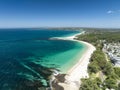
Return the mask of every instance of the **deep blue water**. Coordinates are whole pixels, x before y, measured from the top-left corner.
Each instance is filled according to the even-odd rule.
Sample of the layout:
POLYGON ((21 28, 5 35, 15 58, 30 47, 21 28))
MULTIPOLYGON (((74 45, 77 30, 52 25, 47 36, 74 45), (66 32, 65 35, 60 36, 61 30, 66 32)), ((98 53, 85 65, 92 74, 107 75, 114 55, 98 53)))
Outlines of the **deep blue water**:
POLYGON ((48 61, 42 58, 59 53, 65 52, 69 50, 74 49, 77 44, 76 43, 76 42, 60 40, 51 40, 48 38, 54 37, 58 37, 66 35, 74 34, 79 32, 81 31, 73 30, 38 30, 20 29, 1 29, 0 32, 0 90, 38 90, 38 87, 49 86, 47 82, 48 80, 49 75, 51 75, 50 67, 51 68, 58 68, 58 66, 53 63, 53 65, 50 65, 48 68, 46 64, 45 65, 42 63, 47 63, 48 61))

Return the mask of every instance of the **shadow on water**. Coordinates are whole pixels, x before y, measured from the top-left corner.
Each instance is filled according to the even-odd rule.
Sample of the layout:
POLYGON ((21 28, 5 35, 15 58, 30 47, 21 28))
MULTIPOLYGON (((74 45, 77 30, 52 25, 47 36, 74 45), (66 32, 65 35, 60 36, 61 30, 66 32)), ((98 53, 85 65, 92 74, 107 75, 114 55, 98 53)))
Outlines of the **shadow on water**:
MULTIPOLYGON (((47 68, 42 66, 38 64, 36 64, 33 62, 26 62, 28 63, 24 62, 24 64, 22 61, 22 63, 17 60, 13 60, 15 61, 11 63, 8 59, 7 62, 3 62, 5 63, 1 66, 0 67, 0 90, 38 90, 39 87, 40 90, 44 90, 46 88, 44 87, 49 87, 48 80, 49 80, 48 77, 52 74, 52 70, 51 72, 50 68, 47 68), (6 68, 3 67, 7 66, 6 67, 6 68), (3 68, 5 69, 2 69, 3 68)), ((1 61, 0 63, 2 63, 1 61)))

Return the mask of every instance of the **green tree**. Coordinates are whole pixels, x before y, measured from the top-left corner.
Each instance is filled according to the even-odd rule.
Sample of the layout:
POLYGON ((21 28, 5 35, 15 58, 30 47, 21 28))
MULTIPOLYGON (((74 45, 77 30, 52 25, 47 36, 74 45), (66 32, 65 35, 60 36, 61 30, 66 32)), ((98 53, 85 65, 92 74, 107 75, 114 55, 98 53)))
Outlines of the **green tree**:
POLYGON ((120 82, 118 85, 118 90, 120 90, 120 82))
POLYGON ((117 87, 116 80, 109 78, 108 78, 103 82, 105 82, 105 86, 110 89, 116 89, 117 87))
POLYGON ((99 87, 102 83, 101 79, 97 77, 98 78, 95 78, 96 83, 99 87))
POLYGON ((115 67, 114 70, 115 74, 118 75, 119 79, 120 77, 120 67, 115 67))
POLYGON ((93 62, 91 62, 88 66, 88 71, 90 74, 93 73, 97 73, 99 70, 99 68, 95 61, 93 62))
POLYGON ((103 69, 103 73, 107 75, 109 75, 115 72, 114 71, 112 64, 111 66, 111 63, 107 62, 104 67, 103 69))
POLYGON ((93 80, 89 78, 90 79, 86 79, 82 80, 82 83, 79 90, 100 90, 99 86, 97 84, 96 80, 93 80))
POLYGON ((109 78, 116 80, 119 78, 117 74, 113 73, 112 73, 108 75, 108 79, 109 78))

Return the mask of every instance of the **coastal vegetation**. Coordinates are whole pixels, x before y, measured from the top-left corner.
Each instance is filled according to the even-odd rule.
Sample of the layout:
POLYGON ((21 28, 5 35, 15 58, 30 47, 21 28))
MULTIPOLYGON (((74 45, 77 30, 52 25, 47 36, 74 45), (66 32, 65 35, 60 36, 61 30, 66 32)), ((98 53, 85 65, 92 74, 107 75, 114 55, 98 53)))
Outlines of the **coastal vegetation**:
POLYGON ((94 45, 96 48, 96 52, 95 50, 91 57, 90 62, 88 66, 88 68, 89 78, 86 78, 81 80, 82 82, 81 87, 80 85, 80 90, 101 90, 110 89, 119 90, 120 88, 120 67, 114 67, 114 66, 110 59, 103 50, 104 44, 105 43, 120 43, 120 31, 117 31, 119 30, 112 32, 114 31, 104 30, 105 31, 101 30, 89 30, 87 29, 85 33, 85 34, 80 35, 76 38, 79 40, 85 41, 90 43, 94 45))

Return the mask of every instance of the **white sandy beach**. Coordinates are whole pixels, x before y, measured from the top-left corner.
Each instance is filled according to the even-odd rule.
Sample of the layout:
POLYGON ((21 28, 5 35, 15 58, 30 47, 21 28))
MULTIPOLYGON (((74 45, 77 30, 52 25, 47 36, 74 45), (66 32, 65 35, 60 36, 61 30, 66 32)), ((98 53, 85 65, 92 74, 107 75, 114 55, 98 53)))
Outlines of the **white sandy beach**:
MULTIPOLYGON (((65 77, 66 81, 65 79, 65 83, 57 83, 65 89, 63 90, 79 90, 80 84, 80 79, 83 78, 89 77, 88 74, 87 70, 87 66, 88 66, 91 55, 96 49, 94 46, 88 43, 83 41, 75 40, 73 39, 78 35, 80 34, 77 34, 76 35, 69 37, 64 38, 60 38, 58 39, 70 40, 77 41, 86 45, 87 47, 87 49, 83 55, 80 59, 78 63, 71 68, 66 74, 67 74, 65 77)), ((83 33, 79 33, 81 34, 83 33)))

